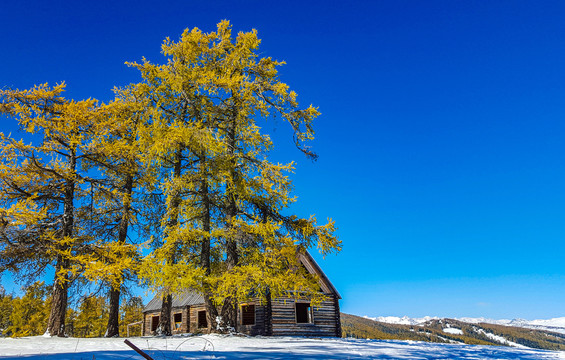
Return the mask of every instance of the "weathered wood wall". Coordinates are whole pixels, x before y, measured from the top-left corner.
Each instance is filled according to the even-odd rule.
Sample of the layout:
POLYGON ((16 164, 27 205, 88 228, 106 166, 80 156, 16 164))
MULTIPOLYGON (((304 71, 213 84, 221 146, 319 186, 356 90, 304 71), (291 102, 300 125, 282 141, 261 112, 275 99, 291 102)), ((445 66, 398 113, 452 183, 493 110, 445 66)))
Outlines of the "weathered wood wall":
POLYGON ((305 336, 328 337, 335 337, 340 327, 339 318, 336 319, 336 302, 333 296, 328 294, 329 298, 316 307, 313 307, 311 323, 296 323, 295 300, 291 298, 277 298, 272 300, 272 336, 305 336))
POLYGON ((198 312, 201 311, 205 311, 206 309, 204 304, 200 305, 196 305, 190 306, 190 324, 189 331, 187 332, 194 333, 209 333, 210 331, 210 321, 206 322, 208 323, 206 328, 198 328, 198 312))
MULTIPOLYGON (((171 312, 171 325, 173 334, 178 334, 185 333, 189 332, 188 328, 189 314, 189 307, 185 307, 183 308, 173 308, 171 312), (176 328, 174 320, 174 315, 181 312, 182 316, 181 326, 178 328, 176 328)), ((146 336, 154 335, 151 331, 151 324, 153 316, 161 316, 160 311, 150 312, 144 313, 143 326, 143 335, 146 336)))
MULTIPOLYGON (((255 325, 241 325, 241 304, 238 308, 238 326, 237 331, 248 335, 279 336, 304 336, 327 337, 341 337, 341 328, 339 308, 339 299, 334 295, 327 295, 328 299, 312 309, 312 323, 296 323, 296 315, 295 300, 291 298, 280 298, 263 300, 255 299, 245 304, 255 304, 255 325)), ((205 328, 198 328, 198 312, 206 310, 204 304, 172 309, 171 316, 171 322, 173 326, 173 333, 210 333, 210 321, 205 328), (175 313, 182 313, 182 323, 179 329, 174 327, 174 317, 175 313)), ((160 311, 144 313, 143 332, 145 336, 151 335, 151 320, 153 316, 160 316, 160 311)))
POLYGON ((333 296, 334 305, 335 309, 335 313, 336 331, 335 336, 339 338, 343 337, 342 336, 341 317, 340 307, 339 304, 339 300, 337 296, 333 296))
POLYGON ((189 316, 189 307, 183 307, 185 308, 173 309, 172 308, 171 317, 171 322, 173 329, 173 334, 178 334, 185 333, 189 332, 188 328, 189 320, 188 322, 189 316), (182 319, 181 324, 179 328, 176 328, 176 326, 174 320, 174 315, 178 313, 182 313, 182 319))
POLYGON ((260 335, 266 335, 266 330, 265 326, 266 320, 266 305, 259 300, 255 299, 256 300, 246 302, 245 304, 251 305, 251 304, 255 305, 255 324, 251 325, 242 325, 241 305, 238 306, 238 326, 237 331, 241 333, 253 336, 260 335))
POLYGON ((143 335, 146 336, 152 335, 151 328, 151 321, 153 316, 160 316, 160 312, 156 311, 157 312, 152 312, 144 313, 144 320, 143 326, 144 332, 143 330, 143 335))

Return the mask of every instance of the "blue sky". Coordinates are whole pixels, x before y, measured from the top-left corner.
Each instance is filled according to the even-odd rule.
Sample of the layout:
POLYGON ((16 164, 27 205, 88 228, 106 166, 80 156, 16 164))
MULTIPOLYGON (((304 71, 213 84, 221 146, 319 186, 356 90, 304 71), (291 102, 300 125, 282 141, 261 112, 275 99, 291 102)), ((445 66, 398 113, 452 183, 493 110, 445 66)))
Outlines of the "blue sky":
MULTIPOLYGON (((298 162, 294 180, 298 202, 291 210, 303 216, 332 217, 337 223, 344 251, 318 261, 342 294, 342 311, 358 315, 467 316, 534 319, 565 316, 562 303, 565 296, 565 138, 565 37, 565 2, 488 1, 318 1, 208 1, 112 2, 30 1, 5 3, 0 14, 0 86, 26 88, 38 83, 67 81, 68 97, 110 99, 112 86, 138 81, 138 73, 124 65, 124 61, 139 61, 142 56, 160 63, 160 44, 166 36, 177 39, 185 28, 197 27, 210 32, 221 19, 230 19, 236 31, 258 30, 263 55, 286 61, 280 76, 296 91, 302 104, 314 103, 322 113, 316 124, 317 138, 312 145, 321 157, 315 164, 304 158, 291 144, 287 124, 278 121, 268 126, 277 144, 273 160, 298 162)), ((2 119, 0 131, 16 132, 15 124, 2 119)))

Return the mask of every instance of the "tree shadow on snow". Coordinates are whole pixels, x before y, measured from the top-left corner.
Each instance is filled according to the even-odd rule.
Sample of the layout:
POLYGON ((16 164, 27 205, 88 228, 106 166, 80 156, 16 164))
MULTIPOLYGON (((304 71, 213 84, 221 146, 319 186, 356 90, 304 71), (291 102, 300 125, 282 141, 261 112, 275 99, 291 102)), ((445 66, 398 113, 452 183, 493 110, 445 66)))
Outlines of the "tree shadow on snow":
MULTIPOLYGON (((471 360, 496 359, 528 360, 539 359, 557 358, 556 353, 542 350, 519 350, 507 347, 485 346, 453 345, 426 343, 408 343, 381 341, 375 342, 359 341, 353 340, 331 346, 315 345, 311 343, 299 344, 294 341, 280 343, 278 347, 270 347, 265 350, 258 350, 254 348, 243 348, 239 351, 198 351, 168 350, 144 350, 155 360, 204 360, 208 359, 225 360, 253 359, 260 360, 281 360, 285 359, 298 360, 343 359, 355 360, 366 359, 399 359, 422 360, 449 359, 467 359, 471 360)), ((67 353, 49 354, 22 355, 0 356, 0 360, 131 360, 145 360, 133 351, 117 351, 94 351, 67 353)))

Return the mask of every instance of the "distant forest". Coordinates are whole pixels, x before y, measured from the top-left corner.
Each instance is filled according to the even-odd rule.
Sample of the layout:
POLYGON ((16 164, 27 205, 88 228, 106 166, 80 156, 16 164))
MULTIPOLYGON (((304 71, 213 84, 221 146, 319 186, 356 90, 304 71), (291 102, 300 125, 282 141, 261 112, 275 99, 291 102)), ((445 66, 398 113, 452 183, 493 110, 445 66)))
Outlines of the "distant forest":
MULTIPOLYGON (((37 282, 25 288, 24 293, 21 297, 6 293, 4 289, 0 287, 0 336, 10 336, 15 337, 43 335, 47 326, 51 302, 51 288, 43 282, 37 282)), ((67 313, 66 332, 69 336, 78 337, 101 337, 105 335, 109 316, 109 304, 106 296, 93 294, 79 298, 75 307, 69 307, 67 313)), ((140 297, 134 296, 129 298, 123 297, 121 304, 119 314, 120 333, 124 335, 128 334, 127 325, 142 321, 143 302, 140 297)), ((130 336, 139 336, 141 332, 141 323, 130 327, 130 336)))

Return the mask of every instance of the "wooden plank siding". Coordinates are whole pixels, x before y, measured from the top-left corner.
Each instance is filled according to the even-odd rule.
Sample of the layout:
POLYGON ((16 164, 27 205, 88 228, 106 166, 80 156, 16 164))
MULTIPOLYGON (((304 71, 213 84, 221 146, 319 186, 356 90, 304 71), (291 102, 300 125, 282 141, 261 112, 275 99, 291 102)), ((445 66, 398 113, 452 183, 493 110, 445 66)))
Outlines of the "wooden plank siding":
POLYGON ((198 315, 199 311, 206 311, 206 308, 204 304, 200 305, 196 305, 190 306, 190 327, 188 332, 193 333, 209 333, 211 329, 210 326, 210 322, 208 318, 207 320, 207 327, 205 328, 199 328, 198 325, 198 315))
POLYGON ((272 335, 277 336, 306 336, 335 337, 338 332, 339 325, 336 321, 336 302, 333 295, 327 295, 330 297, 318 306, 312 308, 312 323, 296 323, 295 302, 308 302, 301 300, 295 300, 291 298, 277 298, 272 301, 272 335))
MULTIPOLYGON (((188 329, 188 323, 189 307, 182 308, 173 308, 171 312, 171 329, 173 334, 180 334, 189 332, 188 329), (177 328, 175 325, 175 314, 178 314, 179 312, 182 316, 180 327, 177 328)), ((144 336, 155 335, 151 330, 152 328, 152 321, 153 317, 162 315, 159 310, 154 312, 150 312, 144 313, 143 328, 143 332, 142 332, 144 336)))
POLYGON ((144 313, 143 328, 143 335, 146 336, 152 335, 151 328, 151 318, 152 320, 153 316, 156 316, 160 314, 160 312, 150 312, 148 313, 144 313))
POLYGON ((254 299, 238 305, 238 325, 237 331, 241 333, 253 336, 266 334, 265 328, 266 318, 266 307, 264 302, 259 299, 254 299), (255 305, 255 320, 254 324, 250 325, 242 325, 242 316, 241 314, 243 305, 255 305))
MULTIPOLYGON (((312 323, 297 323, 295 302, 309 302, 305 300, 296 300, 289 297, 263 300, 259 299, 254 299, 238 306, 238 332, 253 336, 259 335, 268 336, 292 336, 341 337, 341 330, 339 314, 339 299, 334 295, 326 294, 329 298, 317 306, 312 306, 312 323), (255 306, 255 323, 251 325, 242 325, 241 306, 246 304, 255 306)), ((171 309, 171 321, 173 334, 190 333, 210 333, 210 320, 205 328, 198 328, 198 312, 207 310, 203 304, 171 309), (183 314, 180 328, 175 328, 174 317, 177 313, 183 314)), ((160 312, 144 312, 143 336, 155 335, 151 332, 152 326, 152 320, 154 316, 160 316, 160 312)))
POLYGON ((180 334, 189 332, 188 329, 188 325, 189 307, 183 307, 185 308, 176 309, 172 309, 171 319, 172 329, 173 334, 180 334), (178 314, 179 312, 182 316, 182 317, 179 329, 178 327, 177 329, 174 320, 175 314, 178 314))

